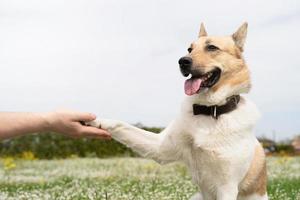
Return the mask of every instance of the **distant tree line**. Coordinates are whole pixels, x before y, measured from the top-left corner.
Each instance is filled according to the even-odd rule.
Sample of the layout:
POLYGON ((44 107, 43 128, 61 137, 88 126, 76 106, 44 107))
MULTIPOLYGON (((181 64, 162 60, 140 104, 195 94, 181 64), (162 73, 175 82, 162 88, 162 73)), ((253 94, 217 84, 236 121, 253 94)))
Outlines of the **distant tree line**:
POLYGON ((291 140, 276 142, 270 139, 264 137, 260 138, 258 138, 259 141, 262 145, 267 155, 300 155, 300 136, 298 136, 291 140))
MULTIPOLYGON (((133 156, 137 156, 134 152, 125 146, 113 140, 108 141, 96 139, 88 139, 84 138, 76 139, 66 137, 59 134, 53 133, 41 133, 37 134, 33 134, 19 137, 7 140, 0 141, 0 157, 5 157, 10 156, 17 157, 23 154, 23 152, 32 152, 36 158, 41 159, 47 159, 66 158, 75 156, 82 157, 97 157, 101 158, 110 157, 133 156)), ((138 123, 138 127, 157 133, 161 132, 162 128, 152 127, 145 127, 138 123)))
MULTIPOLYGON (((41 133, 37 134, 33 134, 19 137, 7 140, 0 141, 0 157, 6 157, 10 156, 17 157, 21 157, 27 152, 32 153, 37 159, 55 159, 73 157, 73 156, 80 157, 95 157, 104 158, 108 157, 137 156, 132 150, 121 144, 113 140, 108 141, 96 139, 88 139, 86 138, 74 139, 55 133, 41 133)), ((272 155, 300 155, 300 136, 291 141, 278 143, 272 140, 265 138, 259 138, 260 143, 262 144, 267 154, 272 155)), ((139 123, 134 126, 156 133, 162 132, 163 128, 157 127, 147 127, 140 123, 139 123)))

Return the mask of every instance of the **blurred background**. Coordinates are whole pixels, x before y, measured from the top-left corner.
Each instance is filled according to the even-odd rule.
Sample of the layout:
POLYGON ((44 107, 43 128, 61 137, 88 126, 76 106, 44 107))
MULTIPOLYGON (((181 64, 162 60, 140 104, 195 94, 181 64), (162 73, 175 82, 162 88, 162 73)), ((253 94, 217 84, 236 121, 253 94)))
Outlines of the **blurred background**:
MULTIPOLYGON (((187 49, 192 41, 196 40, 201 22, 204 22, 208 35, 231 35, 245 20, 249 24, 244 56, 252 73, 253 89, 246 96, 254 101, 262 112, 262 117, 256 127, 255 132, 267 153, 268 193, 270 200, 300 199, 300 157, 294 155, 300 155, 300 57, 300 0, 271 1, 248 0, 250 1, 230 0, 225 1, 177 0, 50 0, 0 0, 0 111, 18 111, 39 112, 50 111, 60 108, 67 108, 96 113, 100 117, 119 119, 154 132, 160 132, 178 114, 184 94, 183 86, 185 79, 179 72, 178 59, 187 53, 187 49)), ((128 148, 112 140, 108 141, 92 139, 74 139, 51 133, 29 135, 0 141, 0 199, 11 200, 24 199, 87 200, 122 200, 131 199, 154 200, 188 200, 199 188, 195 187, 185 166, 180 163, 161 166, 153 161, 140 158, 128 148)))

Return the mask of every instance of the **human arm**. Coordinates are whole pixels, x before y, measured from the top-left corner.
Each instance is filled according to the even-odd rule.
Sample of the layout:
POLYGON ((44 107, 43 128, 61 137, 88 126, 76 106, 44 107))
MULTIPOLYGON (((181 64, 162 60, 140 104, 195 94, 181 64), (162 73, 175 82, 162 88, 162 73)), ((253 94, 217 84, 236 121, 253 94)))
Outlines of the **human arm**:
POLYGON ((97 117, 95 115, 88 113, 77 112, 71 111, 54 111, 56 112, 38 113, 4 112, 0 112, 0 139, 5 139, 13 137, 27 134, 32 133, 49 131, 54 132, 60 133, 68 136, 75 137, 93 137, 97 138, 110 139, 110 134, 106 131, 92 127, 84 126, 80 122, 88 122, 93 120, 97 117))

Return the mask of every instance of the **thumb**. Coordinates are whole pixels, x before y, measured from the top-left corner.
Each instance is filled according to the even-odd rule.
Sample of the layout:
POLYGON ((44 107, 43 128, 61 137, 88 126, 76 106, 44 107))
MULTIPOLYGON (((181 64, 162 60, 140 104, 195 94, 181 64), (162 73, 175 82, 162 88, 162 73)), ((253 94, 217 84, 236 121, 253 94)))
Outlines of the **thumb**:
POLYGON ((75 112, 77 113, 73 113, 73 117, 71 118, 75 121, 86 122, 92 121, 96 119, 96 115, 91 113, 75 112))

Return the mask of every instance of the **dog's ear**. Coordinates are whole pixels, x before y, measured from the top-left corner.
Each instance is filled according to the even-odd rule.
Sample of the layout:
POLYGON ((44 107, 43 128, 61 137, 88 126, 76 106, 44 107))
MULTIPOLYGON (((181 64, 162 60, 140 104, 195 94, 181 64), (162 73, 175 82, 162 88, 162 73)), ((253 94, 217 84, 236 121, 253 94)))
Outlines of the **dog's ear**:
POLYGON ((198 37, 200 37, 207 36, 207 32, 206 31, 203 23, 201 23, 200 29, 198 37))
POLYGON ((248 24, 246 21, 242 26, 240 26, 238 30, 232 35, 232 37, 237 47, 242 51, 243 51, 243 47, 246 39, 247 34, 247 30, 248 24))

